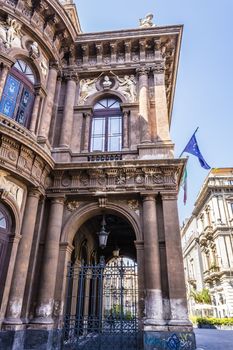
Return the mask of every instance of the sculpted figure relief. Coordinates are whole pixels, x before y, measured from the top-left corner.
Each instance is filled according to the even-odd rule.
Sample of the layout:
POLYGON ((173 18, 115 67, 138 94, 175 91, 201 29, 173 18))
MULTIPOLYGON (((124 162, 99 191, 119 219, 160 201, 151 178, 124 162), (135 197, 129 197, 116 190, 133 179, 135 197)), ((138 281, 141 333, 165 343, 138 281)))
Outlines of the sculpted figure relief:
POLYGON ((21 47, 21 23, 17 21, 17 20, 10 17, 8 17, 7 22, 1 22, 0 25, 0 40, 4 45, 6 48, 17 47, 21 47))
POLYGON ((104 75, 104 79, 102 85, 103 85, 103 89, 106 90, 111 88, 112 84, 112 83, 109 77, 106 75, 105 77, 104 75))
POLYGON ((141 19, 139 19, 139 27, 142 28, 146 28, 153 27, 156 25, 153 22, 153 14, 150 13, 146 15, 145 18, 141 19))
POLYGON ((129 101, 130 102, 135 102, 136 100, 137 93, 136 92, 136 80, 134 76, 135 75, 129 75, 131 76, 125 75, 124 78, 119 78, 115 73, 111 72, 116 78, 119 83, 119 87, 118 89, 129 101))
POLYGON ((36 58, 39 57, 39 46, 37 42, 35 40, 30 46, 30 55, 32 58, 36 58))
POLYGON ((96 86, 95 84, 100 77, 103 73, 102 72, 99 76, 93 79, 88 78, 86 79, 81 79, 80 84, 79 102, 80 104, 84 104, 87 98, 97 91, 96 86))
POLYGON ((44 58, 43 58, 40 63, 40 66, 42 74, 44 78, 45 79, 47 75, 48 71, 48 65, 44 58))

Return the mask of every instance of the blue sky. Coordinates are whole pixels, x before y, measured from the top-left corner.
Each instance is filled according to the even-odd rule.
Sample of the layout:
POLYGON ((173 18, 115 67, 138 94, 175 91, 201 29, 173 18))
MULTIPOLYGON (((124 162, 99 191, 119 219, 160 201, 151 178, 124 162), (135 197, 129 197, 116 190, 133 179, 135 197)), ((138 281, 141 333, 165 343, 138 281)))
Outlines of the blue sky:
MULTIPOLYGON (((233 167, 233 114, 232 110, 233 96, 233 31, 232 27, 233 9, 233 0, 140 0, 75 0, 78 10, 82 28, 84 32, 90 32, 138 27, 138 19, 143 17, 148 12, 154 13, 154 22, 158 25, 184 24, 184 28, 174 106, 171 132, 172 138, 176 145, 175 153, 178 157, 198 125, 199 129, 196 135, 202 154, 211 167, 233 167)), ((188 199, 185 207, 182 202, 182 192, 179 197, 179 210, 181 222, 191 214, 196 197, 203 182, 208 172, 200 167, 197 159, 190 155, 188 163, 188 199)))

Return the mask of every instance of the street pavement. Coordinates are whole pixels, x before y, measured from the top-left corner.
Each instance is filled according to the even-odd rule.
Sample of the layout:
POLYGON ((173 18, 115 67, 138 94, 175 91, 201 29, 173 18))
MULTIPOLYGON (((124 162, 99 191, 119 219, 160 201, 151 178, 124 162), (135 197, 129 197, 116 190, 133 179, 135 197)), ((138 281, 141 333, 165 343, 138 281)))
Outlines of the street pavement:
POLYGON ((227 330, 205 329, 195 329, 196 340, 197 344, 197 350, 233 350, 233 330, 227 330))

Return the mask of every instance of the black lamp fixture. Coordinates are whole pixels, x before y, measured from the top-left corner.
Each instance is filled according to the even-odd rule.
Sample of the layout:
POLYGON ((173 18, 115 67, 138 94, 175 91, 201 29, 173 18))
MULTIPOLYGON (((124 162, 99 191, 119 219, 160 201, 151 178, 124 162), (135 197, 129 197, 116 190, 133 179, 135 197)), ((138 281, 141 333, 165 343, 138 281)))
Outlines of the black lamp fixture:
POLYGON ((107 244, 107 240, 110 232, 107 232, 105 229, 106 223, 105 216, 104 214, 102 220, 101 224, 101 228, 100 232, 97 233, 97 234, 99 238, 99 247, 100 245, 101 249, 104 249, 105 248, 107 244))

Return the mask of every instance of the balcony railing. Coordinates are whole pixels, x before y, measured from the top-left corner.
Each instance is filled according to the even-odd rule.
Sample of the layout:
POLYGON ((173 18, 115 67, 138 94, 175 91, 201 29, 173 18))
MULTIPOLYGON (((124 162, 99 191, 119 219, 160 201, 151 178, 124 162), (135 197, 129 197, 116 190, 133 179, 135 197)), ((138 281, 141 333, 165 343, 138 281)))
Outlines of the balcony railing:
POLYGON ((109 161, 113 161, 122 160, 122 154, 118 153, 103 153, 99 154, 93 154, 88 156, 88 161, 95 162, 109 161))

